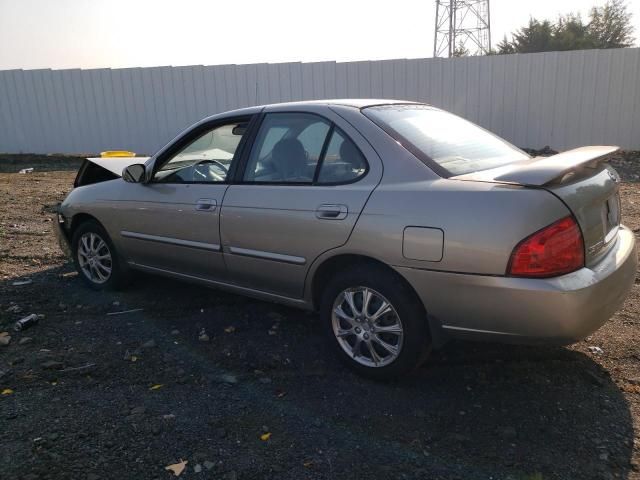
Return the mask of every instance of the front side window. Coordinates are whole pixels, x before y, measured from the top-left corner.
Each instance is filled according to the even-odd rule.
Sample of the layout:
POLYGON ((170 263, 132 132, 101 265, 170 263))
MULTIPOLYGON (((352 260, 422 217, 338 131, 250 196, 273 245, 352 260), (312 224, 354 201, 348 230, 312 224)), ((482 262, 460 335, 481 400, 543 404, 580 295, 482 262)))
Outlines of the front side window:
POLYGON ((365 115, 422 160, 435 162, 449 175, 459 175, 497 167, 530 158, 527 154, 504 140, 476 125, 453 114, 425 105, 387 105, 366 108, 362 110, 365 115))
POLYGON ((225 182, 233 159, 239 144, 247 128, 247 122, 234 122, 234 123, 218 126, 202 134, 170 158, 154 175, 154 181, 161 183, 214 183, 225 182))

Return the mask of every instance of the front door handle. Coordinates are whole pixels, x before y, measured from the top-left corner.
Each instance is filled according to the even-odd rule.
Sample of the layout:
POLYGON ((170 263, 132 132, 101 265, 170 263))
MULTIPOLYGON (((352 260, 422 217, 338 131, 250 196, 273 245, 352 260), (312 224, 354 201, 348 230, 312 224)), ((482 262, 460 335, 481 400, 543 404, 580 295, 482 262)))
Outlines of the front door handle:
POLYGON ((348 213, 348 209, 347 206, 338 204, 323 204, 316 209, 316 217, 320 219, 329 220, 342 220, 346 218, 348 213))
POLYGON ((216 200, 212 199, 198 199, 196 203, 195 209, 199 211, 207 211, 211 212, 216 210, 217 206, 217 204, 216 200))

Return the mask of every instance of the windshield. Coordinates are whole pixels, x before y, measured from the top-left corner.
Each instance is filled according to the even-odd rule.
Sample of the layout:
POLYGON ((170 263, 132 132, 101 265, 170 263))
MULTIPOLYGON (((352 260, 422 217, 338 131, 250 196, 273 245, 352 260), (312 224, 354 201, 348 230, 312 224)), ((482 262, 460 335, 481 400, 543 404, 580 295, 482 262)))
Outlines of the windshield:
POLYGON ((455 176, 496 167, 530 158, 527 154, 493 134, 474 124, 457 116, 430 106, 422 105, 386 105, 366 108, 362 110, 365 115, 424 162, 428 164, 434 162, 443 169, 446 176, 455 176))

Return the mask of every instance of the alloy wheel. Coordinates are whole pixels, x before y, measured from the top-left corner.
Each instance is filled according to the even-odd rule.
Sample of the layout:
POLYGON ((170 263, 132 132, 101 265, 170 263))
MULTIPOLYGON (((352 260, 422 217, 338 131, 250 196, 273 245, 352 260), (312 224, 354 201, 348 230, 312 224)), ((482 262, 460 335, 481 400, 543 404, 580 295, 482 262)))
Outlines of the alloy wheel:
POLYGON ((402 348, 404 331, 401 319, 392 305, 382 294, 368 287, 359 286, 342 291, 337 297, 332 307, 332 326, 335 337, 343 351, 359 364, 369 367, 383 367, 394 361, 399 355, 402 348))
POLYGON ((113 265, 111 253, 107 244, 97 233, 91 232, 86 232, 80 238, 78 243, 77 254, 80 267, 85 276, 92 282, 98 284, 102 284, 108 281, 111 275, 113 265))

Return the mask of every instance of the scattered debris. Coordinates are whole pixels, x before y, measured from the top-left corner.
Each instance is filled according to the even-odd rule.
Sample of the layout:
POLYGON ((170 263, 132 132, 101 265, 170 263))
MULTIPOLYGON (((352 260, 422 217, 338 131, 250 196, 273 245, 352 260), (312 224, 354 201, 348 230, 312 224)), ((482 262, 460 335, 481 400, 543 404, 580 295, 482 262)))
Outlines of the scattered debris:
POLYGON ((165 470, 170 471, 176 476, 180 476, 183 472, 188 462, 189 461, 180 459, 179 463, 169 465, 165 467, 165 470))
POLYGON ((142 308, 135 308, 137 309, 132 309, 123 311, 113 312, 108 312, 107 315, 109 316, 125 314, 137 312, 145 310, 142 308))
POLYGON ((20 313, 22 312, 22 308, 18 305, 17 304, 13 304, 9 306, 6 311, 8 313, 20 313))
POLYGON ((1 394, 4 395, 10 395, 14 393, 14 390, 10 389, 11 388, 7 388, 3 390, 2 390, 1 394))
POLYGON ((34 282, 30 279, 25 279, 27 280, 17 281, 13 282, 12 285, 13 286, 22 286, 30 284, 34 282))
POLYGON ((204 328, 202 328, 199 333, 198 340, 204 342, 208 342, 210 341, 210 337, 209 336, 206 332, 204 328))
POLYGON ((155 348, 157 346, 155 340, 152 339, 147 341, 141 345, 141 348, 147 349, 151 348, 155 348))
POLYGON ((236 376, 231 374, 223 374, 218 377, 218 379, 223 383, 230 384, 234 384, 238 383, 238 380, 236 376))
POLYGON ((0 332, 0 345, 7 346, 5 345, 9 345, 10 342, 12 337, 10 336, 8 332, 4 331, 6 332, 0 332))
POLYGON ((260 438, 263 441, 268 441, 272 435, 271 432, 268 432, 261 435, 260 438))
POLYGON ((165 385, 163 384, 155 384, 148 389, 150 390, 157 390, 163 387, 165 385))
POLYGON ((588 349, 590 353, 597 354, 601 354, 605 352, 600 347, 596 346, 595 346, 589 346, 588 349))
POLYGON ((18 332, 26 329, 38 323, 40 317, 36 314, 31 314, 15 322, 14 326, 14 330, 18 332))
POLYGON ((232 333, 236 330, 234 326, 229 326, 224 328, 225 333, 232 333))
POLYGON ((171 331, 171 335, 174 336, 176 336, 180 334, 180 331, 178 329, 174 329, 171 331))
POLYGON ((198 464, 197 463, 194 467, 194 472, 197 473, 201 473, 202 471, 202 465, 198 464))
POLYGON ((76 367, 72 367, 60 370, 60 373, 65 373, 79 371, 85 371, 90 369, 95 366, 95 363, 89 363, 84 365, 76 367))
POLYGON ((135 350, 131 352, 127 349, 124 354, 123 359, 126 361, 136 362, 138 359, 138 355, 140 352, 139 350, 135 350))
POLYGON ((34 170, 34 168, 26 168, 18 171, 19 174, 23 174, 32 173, 34 170))

